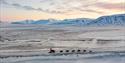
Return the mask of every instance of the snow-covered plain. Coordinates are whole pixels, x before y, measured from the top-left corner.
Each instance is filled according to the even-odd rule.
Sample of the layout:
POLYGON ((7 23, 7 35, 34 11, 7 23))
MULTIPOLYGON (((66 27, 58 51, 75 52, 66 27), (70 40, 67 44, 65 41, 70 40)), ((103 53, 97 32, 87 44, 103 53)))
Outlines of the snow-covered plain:
POLYGON ((113 26, 103 27, 88 27, 70 26, 54 26, 30 25, 12 25, 0 24, 0 63, 125 63, 125 28, 121 26, 116 26, 118 27, 113 26), (91 50, 92 52, 93 53, 79 54, 60 55, 59 55, 55 53, 54 55, 49 53, 48 54, 49 48, 52 48, 56 50, 57 53, 60 50, 68 50, 66 49, 73 50, 78 49, 82 50, 86 49, 87 50, 91 50))

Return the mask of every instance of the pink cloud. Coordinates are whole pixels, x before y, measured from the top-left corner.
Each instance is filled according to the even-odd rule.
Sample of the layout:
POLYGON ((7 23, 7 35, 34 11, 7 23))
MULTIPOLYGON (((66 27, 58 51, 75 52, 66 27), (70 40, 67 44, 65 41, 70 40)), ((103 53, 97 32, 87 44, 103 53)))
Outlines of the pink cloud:
POLYGON ((125 10, 125 3, 97 3, 96 6, 102 8, 107 9, 111 10, 109 9, 116 10, 125 10))

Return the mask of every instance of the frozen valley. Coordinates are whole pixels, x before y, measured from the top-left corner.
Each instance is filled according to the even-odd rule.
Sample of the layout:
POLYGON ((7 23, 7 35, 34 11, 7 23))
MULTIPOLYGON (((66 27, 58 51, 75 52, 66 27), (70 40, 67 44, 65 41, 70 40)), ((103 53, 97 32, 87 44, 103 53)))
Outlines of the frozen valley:
POLYGON ((124 63, 125 61, 125 28, 121 26, 116 26, 118 27, 113 26, 101 27, 89 27, 71 26, 61 26, 37 25, 20 25, 14 24, 6 25, 1 24, 0 27, 0 63, 98 63, 96 62, 101 63, 124 63), (60 55, 56 54, 57 52, 61 50, 79 50, 77 49, 84 50, 91 50, 92 52, 93 53, 78 54, 60 55), (52 48, 57 51, 56 52, 55 54, 52 54, 48 53, 48 52, 50 48, 52 48))

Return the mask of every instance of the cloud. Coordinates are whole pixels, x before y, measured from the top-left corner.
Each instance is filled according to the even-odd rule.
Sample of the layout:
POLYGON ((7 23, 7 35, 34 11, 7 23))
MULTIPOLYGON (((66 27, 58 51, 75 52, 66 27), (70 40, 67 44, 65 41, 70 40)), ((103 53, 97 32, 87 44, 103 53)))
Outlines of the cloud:
POLYGON ((26 10, 37 11, 48 13, 53 14, 62 14, 66 13, 64 14, 74 11, 87 12, 100 14, 103 13, 105 13, 98 10, 92 9, 94 8, 90 8, 88 7, 96 5, 97 7, 106 8, 104 9, 108 9, 111 8, 109 9, 113 8, 112 9, 116 8, 120 8, 121 10, 121 5, 116 6, 115 4, 103 3, 98 3, 98 0, 71 0, 73 1, 69 0, 40 0, 38 3, 43 6, 39 7, 33 7, 29 5, 25 5, 17 3, 10 3, 4 0, 0 0, 2 3, 3 4, 14 7, 14 8, 18 8, 26 10))
POLYGON ((53 0, 40 0, 41 3, 52 1, 53 0))
POLYGON ((52 11, 48 9, 44 10, 41 8, 35 8, 31 6, 27 6, 16 3, 13 3, 11 4, 4 0, 0 0, 1 4, 7 5, 10 6, 17 8, 28 10, 39 11, 49 13, 63 13, 65 12, 58 11, 54 10, 56 11, 52 10, 52 11))
MULTIPOLYGON (((74 8, 82 12, 88 12, 92 13, 103 14, 104 12, 97 10, 90 8, 92 9, 86 8, 88 9, 80 8, 74 8)), ((71 10, 70 9, 70 11, 71 11, 71 10)))
POLYGON ((10 5, 9 4, 9 3, 4 0, 0 0, 0 4, 10 5))
POLYGON ((125 10, 125 2, 117 3, 105 3, 99 2, 101 3, 97 3, 96 6, 102 8, 112 10, 110 9, 115 10, 125 10))
POLYGON ((85 9, 87 10, 80 10, 82 11, 91 12, 99 14, 103 14, 105 12, 95 10, 89 9, 85 9))
POLYGON ((42 3, 48 4, 49 7, 45 9, 43 8, 35 8, 31 6, 27 6, 17 3, 11 3, 11 4, 4 0, 0 0, 2 3, 3 4, 8 5, 13 7, 27 10, 40 11, 48 13, 54 13, 58 14, 67 13, 73 10, 76 10, 89 12, 101 13, 99 12, 91 9, 83 8, 85 9, 80 9, 80 8, 89 6, 90 5, 97 0, 89 0, 85 1, 81 0, 71 0, 73 1, 69 0, 41 0, 40 3, 44 4, 42 3), (85 3, 89 2, 88 3, 90 4, 83 4, 85 3))
POLYGON ((57 11, 53 11, 47 10, 49 9, 44 10, 41 8, 34 8, 30 6, 25 6, 18 4, 11 4, 15 7, 20 8, 27 10, 29 10, 40 11, 48 13, 62 13, 64 12, 57 11))
POLYGON ((15 3, 14 4, 10 4, 13 6, 17 8, 21 8, 27 10, 38 10, 30 6, 23 6, 19 4, 15 3))

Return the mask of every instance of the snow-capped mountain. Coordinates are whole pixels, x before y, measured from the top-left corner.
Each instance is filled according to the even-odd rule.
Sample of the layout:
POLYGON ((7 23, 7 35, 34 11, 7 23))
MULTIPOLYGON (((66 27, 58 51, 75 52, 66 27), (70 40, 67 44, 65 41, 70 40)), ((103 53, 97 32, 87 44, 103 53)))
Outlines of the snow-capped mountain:
POLYGON ((93 20, 91 19, 83 18, 80 18, 76 19, 71 19, 57 20, 53 19, 43 20, 35 20, 37 21, 31 20, 27 20, 15 22, 12 22, 12 24, 36 24, 49 25, 81 25, 89 23, 89 22, 93 20))
POLYGON ((49 22, 49 20, 38 20, 31 23, 32 24, 48 24, 49 22))
POLYGON ((12 24, 30 24, 36 21, 32 20, 22 20, 24 21, 12 22, 12 24))
POLYGON ((76 19, 66 19, 58 22, 52 23, 50 24, 53 25, 83 25, 88 23, 92 21, 92 19, 84 18, 78 18, 76 19))
POLYGON ((40 24, 45 25, 43 24, 47 25, 45 24, 51 24, 52 22, 55 23, 53 22, 58 22, 58 20, 53 19, 50 19, 46 20, 35 20, 37 21, 33 20, 25 20, 16 22, 12 22, 12 24, 40 24))
POLYGON ((117 14, 117 15, 103 16, 100 17, 96 19, 83 18, 71 19, 57 20, 53 19, 43 20, 39 20, 33 21, 35 20, 26 20, 18 22, 12 22, 12 24, 35 24, 50 25, 74 25, 87 26, 91 26, 95 25, 99 26, 112 25, 125 25, 125 14, 117 14))
POLYGON ((12 22, 12 24, 45 24, 49 23, 49 20, 36 20, 38 21, 30 20, 24 20, 24 21, 12 22))
POLYGON ((104 16, 98 18, 87 24, 85 25, 95 25, 99 26, 112 25, 125 25, 125 14, 118 14, 118 15, 104 16))

